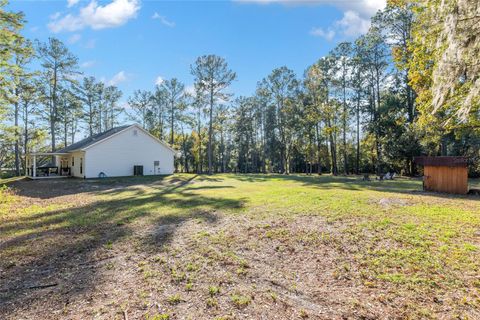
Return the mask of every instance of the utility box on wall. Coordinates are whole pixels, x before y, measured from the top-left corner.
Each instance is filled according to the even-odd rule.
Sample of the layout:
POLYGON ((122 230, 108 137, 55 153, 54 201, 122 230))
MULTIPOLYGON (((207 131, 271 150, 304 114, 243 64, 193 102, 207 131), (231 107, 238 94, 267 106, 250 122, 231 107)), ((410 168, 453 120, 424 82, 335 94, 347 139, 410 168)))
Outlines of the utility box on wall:
POLYGON ((455 194, 468 194, 468 159, 465 157, 457 157, 443 156, 435 157, 423 156, 414 158, 415 163, 424 167, 423 188, 426 191, 432 191, 455 194))
POLYGON ((143 166, 141 165, 134 165, 134 176, 143 176, 143 166))

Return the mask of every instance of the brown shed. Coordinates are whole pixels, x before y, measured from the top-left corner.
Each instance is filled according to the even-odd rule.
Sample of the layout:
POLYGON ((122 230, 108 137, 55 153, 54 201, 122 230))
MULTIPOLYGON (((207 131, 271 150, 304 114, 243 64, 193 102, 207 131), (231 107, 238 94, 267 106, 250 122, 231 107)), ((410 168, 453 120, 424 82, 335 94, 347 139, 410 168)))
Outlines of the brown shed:
POLYGON ((433 157, 424 156, 420 157, 415 157, 414 162, 425 167, 424 168, 423 189, 426 191, 433 191, 456 194, 468 194, 468 160, 464 157, 457 157, 445 156, 433 157))

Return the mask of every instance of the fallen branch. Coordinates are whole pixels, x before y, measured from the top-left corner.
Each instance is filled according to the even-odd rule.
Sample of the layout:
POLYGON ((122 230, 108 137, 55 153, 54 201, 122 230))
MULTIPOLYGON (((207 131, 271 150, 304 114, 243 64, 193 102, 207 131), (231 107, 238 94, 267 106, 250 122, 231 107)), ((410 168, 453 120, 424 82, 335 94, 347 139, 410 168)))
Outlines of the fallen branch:
POLYGON ((86 261, 81 263, 78 263, 77 266, 80 266, 94 264, 102 261, 112 259, 116 257, 114 256, 107 256, 109 257, 104 257, 99 259, 86 261))
POLYGON ((0 292, 13 291, 24 290, 28 290, 33 289, 31 290, 38 289, 42 289, 56 286, 59 284, 57 283, 50 283, 52 284, 39 285, 23 287, 11 288, 4 289, 0 289, 0 292))

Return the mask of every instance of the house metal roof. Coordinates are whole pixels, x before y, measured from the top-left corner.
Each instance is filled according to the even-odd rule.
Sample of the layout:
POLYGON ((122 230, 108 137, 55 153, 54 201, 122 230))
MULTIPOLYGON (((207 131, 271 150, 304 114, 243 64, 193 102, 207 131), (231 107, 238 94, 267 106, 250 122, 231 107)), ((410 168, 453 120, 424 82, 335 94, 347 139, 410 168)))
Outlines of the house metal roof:
POLYGON ((119 132, 124 130, 133 125, 125 125, 123 126, 115 127, 106 131, 97 134, 84 139, 72 144, 65 148, 56 151, 56 153, 64 153, 73 151, 86 148, 87 147, 105 139, 119 132))

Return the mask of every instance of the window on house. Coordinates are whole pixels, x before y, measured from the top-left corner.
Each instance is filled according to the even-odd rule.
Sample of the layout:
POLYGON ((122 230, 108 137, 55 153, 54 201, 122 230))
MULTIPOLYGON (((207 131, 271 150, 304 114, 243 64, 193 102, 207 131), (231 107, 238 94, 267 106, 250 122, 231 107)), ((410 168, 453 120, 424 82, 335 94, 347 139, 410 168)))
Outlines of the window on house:
POLYGON ((75 165, 74 158, 73 156, 72 158, 72 165, 71 163, 72 167, 75 165))
POLYGON ((80 174, 83 174, 83 158, 80 158, 80 174))
POLYGON ((138 135, 138 131, 136 130, 134 130, 133 133, 134 136, 137 136, 138 135))

